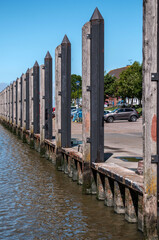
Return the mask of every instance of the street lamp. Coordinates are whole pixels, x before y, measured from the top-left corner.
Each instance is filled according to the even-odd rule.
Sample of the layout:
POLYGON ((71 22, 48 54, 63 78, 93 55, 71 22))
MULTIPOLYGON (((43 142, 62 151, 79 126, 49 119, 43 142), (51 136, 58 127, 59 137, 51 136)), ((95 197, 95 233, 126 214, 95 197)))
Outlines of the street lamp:
POLYGON ((77 101, 78 108, 79 110, 79 89, 80 81, 76 81, 77 91, 78 96, 77 94, 78 103, 77 101))

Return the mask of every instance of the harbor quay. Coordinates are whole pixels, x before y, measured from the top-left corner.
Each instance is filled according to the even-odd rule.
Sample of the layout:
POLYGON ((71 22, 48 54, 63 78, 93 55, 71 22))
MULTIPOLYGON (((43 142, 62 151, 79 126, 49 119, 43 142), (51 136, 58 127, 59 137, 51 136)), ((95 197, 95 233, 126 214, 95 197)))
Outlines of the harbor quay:
POLYGON ((39 152, 40 156, 49 160, 55 165, 57 170, 66 174, 75 182, 82 186, 82 194, 94 195, 108 207, 113 208, 115 213, 124 215, 125 221, 137 224, 137 228, 143 233, 145 239, 154 240, 158 240, 159 186, 159 166, 158 162, 159 150, 159 83, 158 85, 159 77, 159 37, 158 20, 159 8, 157 0, 143 0, 143 57, 142 72, 143 76, 142 89, 142 118, 139 118, 137 122, 119 121, 112 123, 104 123, 104 20, 98 8, 95 9, 89 21, 84 24, 82 28, 82 123, 71 123, 71 42, 65 33, 61 43, 55 48, 55 58, 53 58, 48 50, 45 56, 44 61, 40 66, 36 60, 35 64, 3 90, 0 93, 0 123, 33 149, 39 152), (55 74, 55 106, 56 110, 55 119, 52 118, 53 98, 52 94, 53 82, 53 74, 55 74), (55 64, 55 70, 53 70, 53 59, 55 64))

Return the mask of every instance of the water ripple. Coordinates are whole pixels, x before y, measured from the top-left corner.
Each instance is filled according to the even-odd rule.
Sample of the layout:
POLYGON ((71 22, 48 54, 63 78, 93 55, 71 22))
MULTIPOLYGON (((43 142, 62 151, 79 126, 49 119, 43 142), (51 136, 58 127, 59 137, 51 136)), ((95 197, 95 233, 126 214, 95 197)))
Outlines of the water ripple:
POLYGON ((105 207, 102 202, 98 202, 94 196, 86 196, 81 194, 81 187, 72 182, 66 175, 56 171, 53 165, 45 159, 40 158, 39 154, 32 150, 25 144, 24 144, 15 136, 0 126, 0 184, 1 188, 0 195, 0 239, 7 240, 39 240, 58 239, 56 240, 71 239, 91 239, 108 240, 106 239, 131 240, 142 239, 142 235, 137 230, 136 225, 127 224, 123 216, 115 215, 112 209, 105 207))

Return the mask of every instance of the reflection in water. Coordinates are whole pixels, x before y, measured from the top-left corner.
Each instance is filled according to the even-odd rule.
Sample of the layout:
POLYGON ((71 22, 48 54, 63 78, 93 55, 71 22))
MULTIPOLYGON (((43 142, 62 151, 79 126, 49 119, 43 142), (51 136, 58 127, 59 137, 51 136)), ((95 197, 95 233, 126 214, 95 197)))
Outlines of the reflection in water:
POLYGON ((103 203, 96 200, 95 196, 81 195, 81 187, 74 183, 65 175, 60 172, 56 171, 53 165, 45 159, 40 158, 39 154, 32 150, 25 144, 24 144, 15 136, 0 126, 0 184, 1 188, 0 193, 0 239, 4 240, 9 239, 13 240, 20 239, 48 239, 89 239, 138 240, 142 239, 142 234, 138 232, 136 224, 132 225, 125 222, 124 216, 114 214, 113 209, 105 207, 103 203))

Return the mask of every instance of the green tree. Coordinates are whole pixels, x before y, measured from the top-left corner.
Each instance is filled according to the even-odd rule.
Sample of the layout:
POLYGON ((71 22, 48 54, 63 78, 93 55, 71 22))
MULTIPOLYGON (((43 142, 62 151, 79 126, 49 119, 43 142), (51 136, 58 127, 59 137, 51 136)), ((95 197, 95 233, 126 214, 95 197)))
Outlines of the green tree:
POLYGON ((124 99, 127 97, 132 99, 132 101, 131 106, 133 103, 133 98, 137 97, 140 101, 142 98, 142 65, 139 63, 135 61, 134 63, 121 73, 118 81, 116 81, 117 87, 117 91, 116 95, 119 96, 120 96, 124 99))
POLYGON ((112 76, 107 73, 104 77, 104 97, 107 98, 107 96, 113 97, 116 93, 116 85, 115 83, 117 78, 112 76))
POLYGON ((80 75, 72 74, 71 77, 71 99, 77 99, 78 97, 78 89, 79 87, 79 99, 82 95, 82 79, 80 75), (79 85, 77 88, 77 86, 76 82, 79 81, 79 85))

